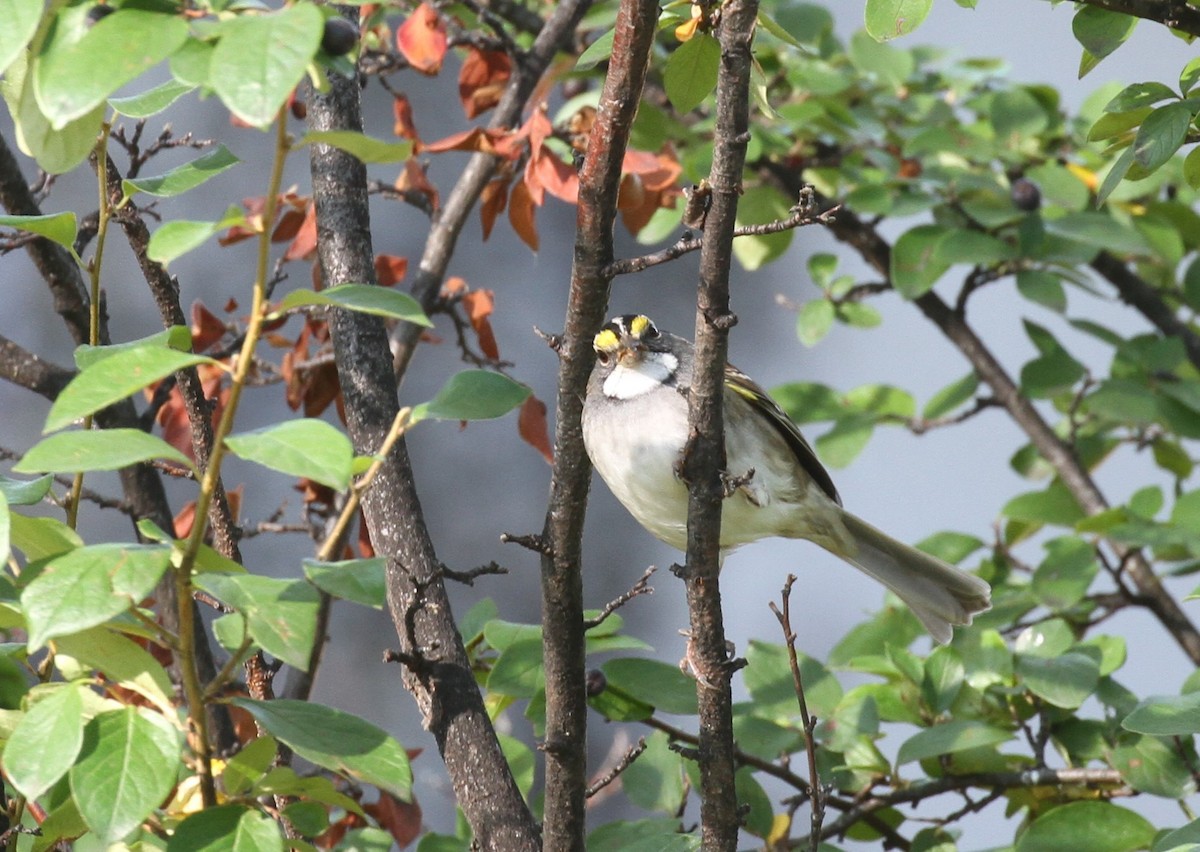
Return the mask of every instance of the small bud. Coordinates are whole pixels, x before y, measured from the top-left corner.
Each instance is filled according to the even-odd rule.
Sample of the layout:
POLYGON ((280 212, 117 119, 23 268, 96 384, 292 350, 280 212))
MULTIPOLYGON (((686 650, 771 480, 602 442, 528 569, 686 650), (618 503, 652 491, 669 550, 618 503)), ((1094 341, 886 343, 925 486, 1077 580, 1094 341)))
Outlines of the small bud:
POLYGON ((90 8, 86 15, 88 26, 95 24, 115 11, 111 6, 98 4, 90 8))
POLYGON ((1033 182, 1023 177, 1013 181, 1010 192, 1012 203, 1020 210, 1027 212, 1036 211, 1041 205, 1041 195, 1039 187, 1033 182))

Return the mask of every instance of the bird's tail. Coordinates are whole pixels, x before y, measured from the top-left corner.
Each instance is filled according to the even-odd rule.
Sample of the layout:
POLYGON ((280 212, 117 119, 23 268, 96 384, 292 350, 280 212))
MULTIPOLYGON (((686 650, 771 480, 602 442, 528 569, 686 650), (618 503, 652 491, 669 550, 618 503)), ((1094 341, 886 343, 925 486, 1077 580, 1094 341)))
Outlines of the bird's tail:
POLYGON ((952 625, 970 625, 973 614, 991 608, 990 587, 984 580, 963 572, 936 558, 894 539, 851 513, 843 512, 842 520, 858 548, 854 555, 837 554, 886 586, 902 599, 939 643, 948 643, 952 637, 952 625))

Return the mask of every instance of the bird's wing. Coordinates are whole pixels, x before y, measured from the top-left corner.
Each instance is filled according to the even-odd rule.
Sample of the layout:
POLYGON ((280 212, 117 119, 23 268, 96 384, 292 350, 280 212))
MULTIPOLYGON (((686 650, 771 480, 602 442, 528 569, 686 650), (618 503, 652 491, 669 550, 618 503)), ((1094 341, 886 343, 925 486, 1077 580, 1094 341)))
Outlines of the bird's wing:
POLYGON ((763 414, 785 440, 803 469, 831 500, 841 506, 841 499, 831 478, 820 462, 815 452, 794 423, 776 402, 756 383, 737 368, 727 364, 725 376, 726 387, 750 403, 755 409, 763 414))

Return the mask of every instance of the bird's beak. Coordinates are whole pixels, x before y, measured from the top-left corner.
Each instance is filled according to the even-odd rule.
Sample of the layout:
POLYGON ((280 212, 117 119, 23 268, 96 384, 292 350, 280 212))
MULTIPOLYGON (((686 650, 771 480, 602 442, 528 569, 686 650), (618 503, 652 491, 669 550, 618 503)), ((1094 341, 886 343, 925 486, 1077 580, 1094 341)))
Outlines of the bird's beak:
POLYGON ((641 345, 637 344, 633 344, 620 347, 617 358, 619 364, 627 364, 631 366, 636 366, 642 360, 643 354, 643 349, 641 345))

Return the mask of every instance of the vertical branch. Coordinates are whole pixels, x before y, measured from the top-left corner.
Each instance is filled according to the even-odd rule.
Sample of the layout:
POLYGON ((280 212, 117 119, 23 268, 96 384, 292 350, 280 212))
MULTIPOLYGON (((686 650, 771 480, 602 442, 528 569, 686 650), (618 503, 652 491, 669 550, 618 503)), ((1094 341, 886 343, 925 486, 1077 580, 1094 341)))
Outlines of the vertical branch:
POLYGON ((583 448, 581 426, 582 402, 593 360, 591 338, 603 322, 611 278, 603 271, 613 256, 613 233, 622 163, 630 130, 641 94, 658 11, 655 0, 622 0, 615 26, 613 51, 581 173, 576 240, 564 336, 561 344, 556 416, 557 431, 550 499, 544 530, 547 547, 542 559, 543 626, 547 711, 545 744, 546 784, 543 833, 545 850, 583 850, 586 780, 586 707, 580 545, 591 469, 583 448))
MULTIPOLYGON (((457 799, 480 848, 508 852, 536 852, 539 846, 537 826, 509 770, 470 667, 442 580, 440 564, 424 520, 404 439, 400 437, 377 470, 375 485, 362 496, 362 507, 376 552, 387 558, 388 607, 401 643, 402 677, 422 713, 425 727, 434 735, 457 799)), ((374 281, 373 259, 365 165, 355 157, 325 145, 313 145, 310 162, 318 228, 318 252, 326 285, 374 281)), ((358 452, 373 452, 385 442, 398 413, 397 391, 384 324, 376 317, 335 309, 329 317, 348 430, 358 452)), ((314 92, 309 102, 308 123, 313 130, 362 130, 360 92, 357 81, 333 73, 327 93, 314 92)), ((357 8, 342 11, 357 14, 357 8)))
POLYGON ((683 457, 683 476, 689 486, 687 566, 684 572, 691 625, 690 656, 697 670, 700 721, 699 758, 702 804, 702 841, 704 850, 735 850, 740 822, 734 780, 735 766, 730 683, 734 667, 728 662, 719 588, 721 511, 725 493, 721 475, 725 468, 723 401, 728 329, 737 321, 729 309, 729 275, 734 224, 749 136, 748 111, 752 36, 757 13, 757 0, 733 0, 722 7, 718 34, 722 52, 718 79, 715 149, 711 176, 712 206, 707 217, 701 254, 693 377, 689 395, 689 442, 683 457))

